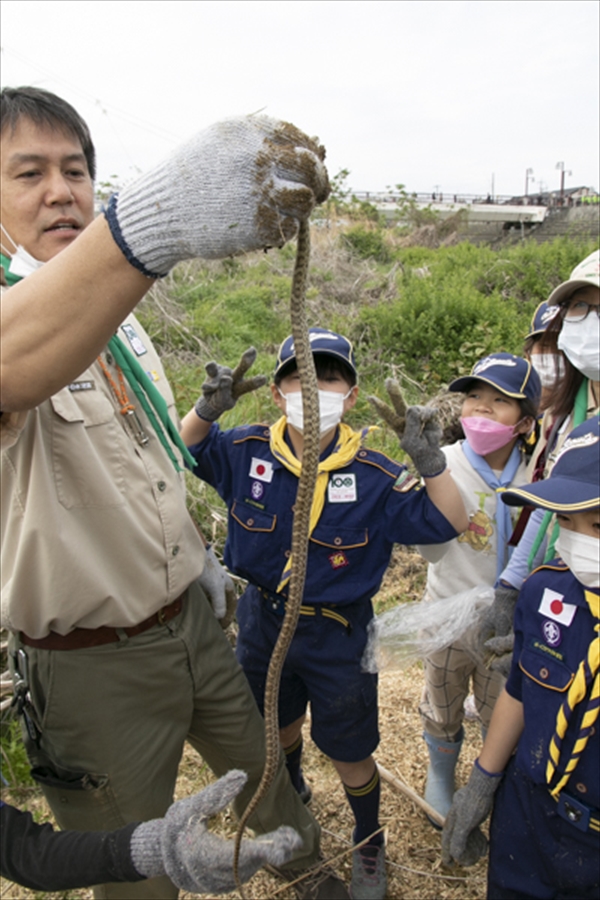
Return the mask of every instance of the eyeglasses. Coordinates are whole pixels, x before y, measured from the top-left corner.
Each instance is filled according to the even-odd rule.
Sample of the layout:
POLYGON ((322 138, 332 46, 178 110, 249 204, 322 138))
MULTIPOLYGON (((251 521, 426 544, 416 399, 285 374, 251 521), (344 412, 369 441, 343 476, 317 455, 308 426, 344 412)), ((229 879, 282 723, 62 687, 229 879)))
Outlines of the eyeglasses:
POLYGON ((600 305, 594 304, 590 304, 582 300, 578 300, 572 305, 567 308, 564 318, 570 322, 576 323, 584 321, 592 310, 600 319, 600 305))

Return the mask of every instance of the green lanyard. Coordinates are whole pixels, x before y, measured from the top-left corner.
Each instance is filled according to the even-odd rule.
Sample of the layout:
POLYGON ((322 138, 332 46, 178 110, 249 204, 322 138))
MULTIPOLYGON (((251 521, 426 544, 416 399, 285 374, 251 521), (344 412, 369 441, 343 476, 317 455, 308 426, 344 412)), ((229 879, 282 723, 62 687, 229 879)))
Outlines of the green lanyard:
POLYGON ((175 445, 180 451, 185 461, 193 468, 196 463, 181 438, 169 415, 166 401, 151 380, 138 361, 118 336, 114 335, 108 342, 108 349, 113 355, 116 362, 120 367, 149 419, 159 439, 177 471, 181 470, 176 456, 173 451, 171 444, 175 445))

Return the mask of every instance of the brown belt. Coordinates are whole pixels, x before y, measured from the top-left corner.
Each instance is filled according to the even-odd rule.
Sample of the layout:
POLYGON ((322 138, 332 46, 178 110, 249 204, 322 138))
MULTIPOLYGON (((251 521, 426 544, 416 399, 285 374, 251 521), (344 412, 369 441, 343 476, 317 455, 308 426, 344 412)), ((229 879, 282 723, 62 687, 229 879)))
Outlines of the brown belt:
POLYGON ((131 638, 158 624, 164 624, 175 617, 181 612, 186 591, 180 597, 145 620, 135 626, 119 628, 107 626, 102 626, 95 629, 77 628, 65 635, 54 632, 50 632, 48 636, 40 639, 31 638, 24 633, 20 632, 20 641, 25 645, 40 649, 51 650, 69 650, 87 648, 120 641, 124 634, 131 638))

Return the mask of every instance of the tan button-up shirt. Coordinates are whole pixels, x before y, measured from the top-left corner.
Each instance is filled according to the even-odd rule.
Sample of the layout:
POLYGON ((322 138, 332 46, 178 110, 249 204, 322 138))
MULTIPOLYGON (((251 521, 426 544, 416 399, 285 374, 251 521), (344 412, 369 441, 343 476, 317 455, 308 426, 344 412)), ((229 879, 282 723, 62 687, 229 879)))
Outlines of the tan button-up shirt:
MULTIPOLYGON (((177 472, 126 380, 126 390, 149 441, 142 447, 120 413, 119 401, 97 360, 78 378, 32 411, 5 413, 0 420, 1 455, 1 626, 39 639, 54 631, 65 634, 75 627, 126 626, 136 625, 179 596, 204 568, 204 549, 185 505, 184 472, 177 472)), ((174 423, 178 423, 172 392, 152 342, 134 316, 128 316, 118 333, 167 401, 174 423)), ((109 352, 101 354, 117 386, 118 374, 109 352)))

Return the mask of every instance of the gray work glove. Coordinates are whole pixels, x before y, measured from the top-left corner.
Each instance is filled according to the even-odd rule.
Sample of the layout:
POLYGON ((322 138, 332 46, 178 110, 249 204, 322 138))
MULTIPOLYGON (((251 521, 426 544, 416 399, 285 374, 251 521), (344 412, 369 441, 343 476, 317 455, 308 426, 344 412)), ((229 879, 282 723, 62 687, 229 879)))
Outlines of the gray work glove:
POLYGON ((442 861, 447 866, 454 860, 465 867, 473 865, 487 853, 488 840, 478 827, 487 819, 492 809, 494 794, 502 779, 498 776, 485 774, 481 769, 474 765, 467 785, 455 794, 451 807, 446 817, 442 835, 442 861))
POLYGON ((263 116, 247 116, 219 122, 197 134, 149 172, 143 175, 110 199, 106 214, 113 238, 128 260, 150 278, 163 276, 179 261, 190 258, 221 258, 249 251, 282 245, 296 234, 299 220, 307 219, 316 204, 325 201, 329 191, 324 148, 291 124, 263 116))
MULTIPOLYGON (((166 874, 178 888, 193 893, 219 894, 233 891, 236 886, 233 873, 233 861, 234 841, 224 839, 208 831, 206 825, 208 819, 227 806, 237 795, 246 783, 247 774, 239 770, 232 770, 216 782, 194 796, 179 801, 171 805, 164 818, 141 823, 132 833, 130 846, 132 862, 138 872, 148 878, 166 874)), ((255 839, 242 840, 239 861, 239 876, 243 883, 265 864, 282 865, 302 846, 302 840, 295 830, 288 826, 282 826, 275 831, 255 839)))
POLYGON ((514 632, 509 633, 511 634, 492 638, 485 642, 484 646, 490 655, 488 664, 489 668, 494 671, 499 672, 504 678, 508 678, 512 665, 514 642, 514 632))
POLYGON ((235 604, 236 593, 232 579, 218 560, 211 546, 206 547, 204 568, 197 580, 210 601, 217 619, 222 619, 226 614, 228 605, 235 604))
POLYGON ((222 413, 233 408, 241 395, 251 392, 265 385, 267 380, 264 375, 258 375, 246 380, 244 376, 256 359, 256 351, 254 347, 250 347, 242 356, 234 371, 213 361, 206 364, 205 369, 209 377, 202 385, 202 394, 195 406, 195 412, 203 420, 212 422, 219 418, 222 413))
POLYGON ((479 633, 479 650, 491 669, 497 671, 507 677, 510 670, 514 640, 513 623, 515 607, 519 594, 517 589, 500 584, 495 590, 493 602, 489 608, 482 615, 479 633))
POLYGON ((417 406, 407 407, 399 383, 391 378, 385 380, 385 386, 393 405, 391 407, 376 397, 369 395, 368 399, 383 419, 395 432, 400 440, 400 446, 410 457, 418 473, 423 477, 434 477, 442 473, 447 467, 446 459, 440 447, 442 432, 435 409, 429 407, 417 406))

